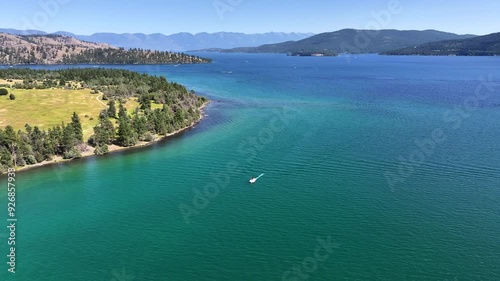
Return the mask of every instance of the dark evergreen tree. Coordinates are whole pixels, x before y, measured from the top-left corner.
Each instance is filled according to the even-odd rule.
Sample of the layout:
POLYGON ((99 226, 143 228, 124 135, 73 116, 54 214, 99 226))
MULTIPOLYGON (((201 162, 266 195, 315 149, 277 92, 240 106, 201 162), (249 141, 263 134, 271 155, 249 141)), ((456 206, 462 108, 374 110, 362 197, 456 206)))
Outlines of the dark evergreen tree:
POLYGON ((149 109, 151 109, 151 96, 150 98, 149 94, 143 94, 139 96, 138 101, 140 105, 140 108, 144 110, 149 109))
POLYGON ((17 166, 17 157, 16 153, 18 145, 18 137, 12 126, 8 125, 5 129, 3 137, 3 144, 7 150, 8 150, 11 155, 11 157, 14 166, 17 166))
POLYGON ((117 143, 122 146, 126 147, 135 145, 137 142, 137 135, 134 131, 129 117, 125 108, 122 102, 120 102, 119 107, 119 111, 118 116, 119 114, 118 126, 117 143))
POLYGON ((61 145, 63 153, 64 152, 69 152, 71 148, 75 146, 76 142, 74 128, 71 124, 66 125, 62 124, 63 132, 62 137, 62 141, 61 145))
POLYGON ((71 125, 72 127, 75 140, 76 140, 80 143, 84 142, 83 141, 83 131, 79 116, 74 112, 71 119, 71 125))
POLYGON ((13 166, 12 156, 11 154, 6 147, 2 146, 0 146, 0 163, 2 167, 1 168, 1 169, 4 173, 8 168, 13 166))
POLYGON ((115 102, 114 100, 110 100, 108 104, 108 106, 107 113, 109 117, 116 118, 116 111, 115 102))
POLYGON ((139 140, 144 140, 144 137, 146 133, 148 130, 146 126, 146 119, 144 116, 140 116, 136 114, 133 118, 132 121, 133 128, 134 130, 137 134, 139 140))

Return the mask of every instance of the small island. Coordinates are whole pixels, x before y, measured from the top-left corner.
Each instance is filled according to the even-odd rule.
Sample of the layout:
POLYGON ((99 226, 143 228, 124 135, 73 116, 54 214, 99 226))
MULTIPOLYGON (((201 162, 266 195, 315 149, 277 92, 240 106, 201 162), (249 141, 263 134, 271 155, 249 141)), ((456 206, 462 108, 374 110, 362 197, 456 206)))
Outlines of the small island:
POLYGON ((208 103, 207 99, 187 90, 184 86, 174 82, 169 82, 163 77, 157 77, 126 70, 95 68, 82 68, 55 70, 37 70, 22 68, 0 69, 0 163, 0 173, 4 173, 10 168, 23 169, 36 166, 93 155, 104 155, 111 151, 148 144, 193 126, 202 118, 202 108, 208 103))
POLYGON ((297 52, 290 52, 286 54, 289 56, 301 56, 316 57, 333 56, 338 56, 338 54, 331 52, 323 52, 305 51, 301 51, 297 52))

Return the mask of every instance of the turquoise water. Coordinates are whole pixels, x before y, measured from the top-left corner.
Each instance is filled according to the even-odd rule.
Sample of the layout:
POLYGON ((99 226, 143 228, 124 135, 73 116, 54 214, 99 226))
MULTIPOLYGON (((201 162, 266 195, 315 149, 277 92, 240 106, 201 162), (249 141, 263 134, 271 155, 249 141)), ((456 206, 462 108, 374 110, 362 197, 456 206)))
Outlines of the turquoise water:
MULTIPOLYGON (((193 129, 152 147, 18 173, 17 177, 18 193, 17 262, 15 275, 8 273, 6 262, 0 269, 0 280, 374 280, 500 280, 500 221, 500 166, 500 71, 498 58, 420 57, 388 57, 369 55, 353 57, 319 58, 289 57, 278 55, 211 54, 215 63, 208 65, 153 66, 128 66, 124 68, 157 75, 164 75, 210 97, 213 101, 205 111, 206 118, 193 129), (330 240, 329 252, 321 250, 322 259, 315 258, 315 251, 321 244, 317 239, 330 240), (266 173, 251 186, 247 179, 266 173), (481 78, 494 81, 479 88, 481 78)), ((0 254, 7 255, 7 234, 5 226, 0 233, 0 254)), ((5 209, 0 218, 6 224, 6 188, 0 188, 0 201, 5 209)), ((7 185, 3 177, 0 185, 7 185)))

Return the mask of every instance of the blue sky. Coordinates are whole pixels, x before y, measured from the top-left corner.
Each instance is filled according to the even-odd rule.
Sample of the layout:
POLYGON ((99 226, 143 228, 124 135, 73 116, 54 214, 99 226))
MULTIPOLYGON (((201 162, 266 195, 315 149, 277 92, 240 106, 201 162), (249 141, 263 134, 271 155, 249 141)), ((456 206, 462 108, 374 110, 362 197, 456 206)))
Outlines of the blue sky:
POLYGON ((51 32, 63 30, 83 35, 87 35, 97 32, 136 33, 159 33, 170 34, 180 32, 215 32, 222 31, 256 33, 273 31, 280 32, 312 32, 317 33, 337 30, 344 28, 364 28, 372 26, 381 28, 402 29, 434 29, 462 34, 468 33, 481 35, 500 31, 500 0, 464 0, 446 1, 424 0, 359 0, 355 1, 315 0, 304 1, 294 0, 144 0, 140 1, 130 0, 24 0, 22 1, 3 1, 0 22, 2 28, 35 29, 51 32), (391 17, 377 17, 383 14, 391 17))

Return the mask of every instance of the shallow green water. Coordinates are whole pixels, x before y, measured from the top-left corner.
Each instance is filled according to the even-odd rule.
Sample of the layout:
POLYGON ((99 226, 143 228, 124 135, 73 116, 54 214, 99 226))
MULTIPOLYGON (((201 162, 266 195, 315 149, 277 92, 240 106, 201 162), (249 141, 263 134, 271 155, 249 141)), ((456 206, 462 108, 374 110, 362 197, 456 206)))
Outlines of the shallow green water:
MULTIPOLYGON (((362 56, 355 58, 300 58, 271 55, 214 55, 214 64, 151 67, 130 65, 125 68, 165 76, 207 95, 214 101, 206 110, 207 116, 196 128, 152 147, 18 173, 17 274, 9 274, 5 262, 0 271, 1 280, 133 280, 200 280, 498 280, 500 276, 499 206, 500 160, 500 103, 498 81, 491 93, 459 118, 446 112, 472 98, 482 76, 499 81, 498 58, 429 58, 362 56), (328 238, 334 246, 323 261, 314 258, 319 239, 328 238), (414 142, 426 142, 437 128, 441 131, 441 141, 421 149, 414 142), (404 173, 408 167, 397 158, 403 157, 407 163, 411 156, 419 161, 411 174, 404 173), (387 174, 400 176, 400 182, 392 186, 387 181, 387 174), (254 185, 248 185, 248 178, 265 173, 254 185)), ((6 223, 6 190, 2 187, 0 194, 2 221, 6 223)), ((0 234, 0 252, 8 255, 5 228, 0 234)))

